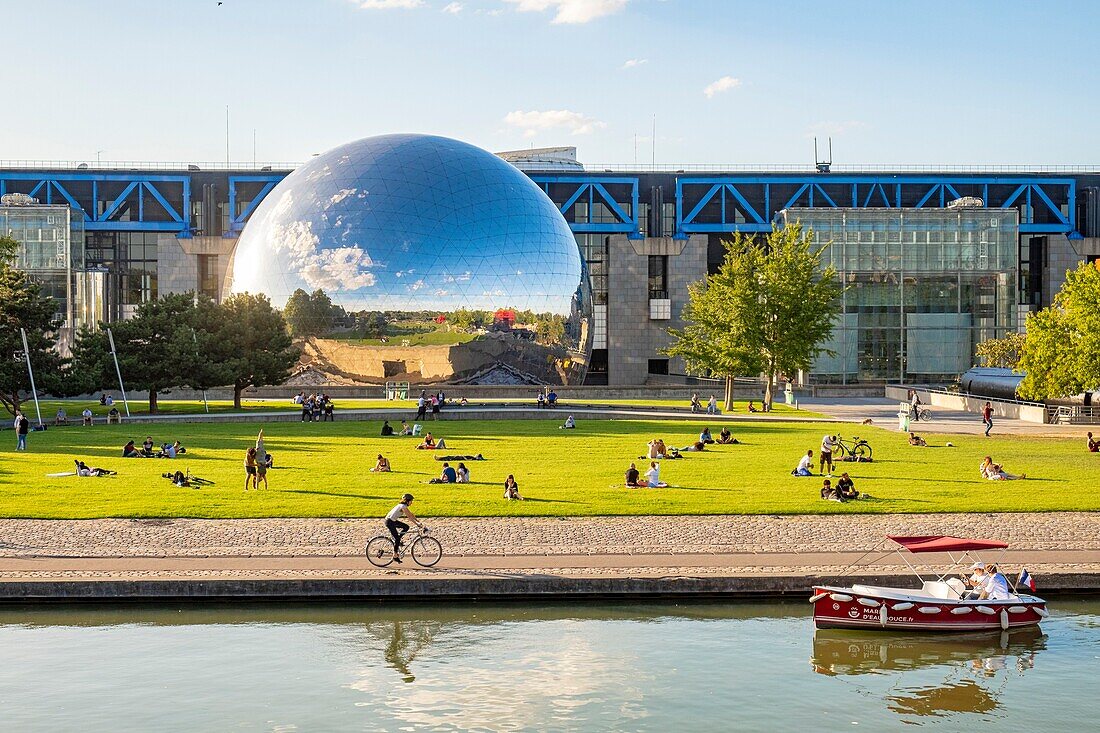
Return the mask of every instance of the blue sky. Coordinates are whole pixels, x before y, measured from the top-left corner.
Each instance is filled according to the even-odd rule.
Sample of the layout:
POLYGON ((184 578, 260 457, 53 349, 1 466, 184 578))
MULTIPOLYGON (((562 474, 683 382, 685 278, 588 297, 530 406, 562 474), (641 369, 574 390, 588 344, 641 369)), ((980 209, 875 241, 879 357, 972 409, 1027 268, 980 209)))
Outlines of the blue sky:
POLYGON ((222 0, 70 0, 0 0, 0 25, 4 25, 4 111, 0 118, 0 159, 94 160, 98 150, 104 160, 224 161, 226 107, 230 107, 231 157, 243 161, 253 158, 253 130, 259 160, 296 162, 352 139, 388 132, 428 132, 455 137, 495 151, 533 146, 576 145, 584 163, 633 163, 649 163, 654 114, 657 163, 810 163, 813 134, 834 136, 834 159, 840 163, 982 163, 1088 164, 1100 162, 1095 143, 1100 107, 1094 49, 1100 2, 859 1, 613 0, 222 0))

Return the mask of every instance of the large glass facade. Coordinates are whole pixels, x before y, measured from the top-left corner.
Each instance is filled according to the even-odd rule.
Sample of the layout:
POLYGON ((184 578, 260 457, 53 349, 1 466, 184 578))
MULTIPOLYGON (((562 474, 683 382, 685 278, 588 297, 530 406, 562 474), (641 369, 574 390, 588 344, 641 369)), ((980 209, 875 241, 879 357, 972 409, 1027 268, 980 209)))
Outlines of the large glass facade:
POLYGON ((959 208, 955 209, 787 209, 776 216, 780 224, 799 222, 812 231, 815 242, 825 248, 822 262, 836 266, 844 286, 843 311, 828 347, 836 355, 820 357, 811 373, 815 382, 943 381, 953 379, 972 365, 976 343, 1017 330, 1018 212, 1012 209, 959 208))

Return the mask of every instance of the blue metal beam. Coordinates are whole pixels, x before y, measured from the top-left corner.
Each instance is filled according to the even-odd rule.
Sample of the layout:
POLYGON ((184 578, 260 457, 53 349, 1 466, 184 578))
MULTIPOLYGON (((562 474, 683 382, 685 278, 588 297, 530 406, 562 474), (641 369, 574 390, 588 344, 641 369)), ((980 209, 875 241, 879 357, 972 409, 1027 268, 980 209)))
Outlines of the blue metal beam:
POLYGON ((554 176, 536 175, 530 177, 549 196, 552 185, 577 186, 564 201, 555 203, 563 214, 567 214, 576 202, 586 196, 588 200, 588 215, 590 220, 598 196, 617 222, 570 221, 570 227, 576 233, 625 233, 632 238, 641 236, 638 217, 639 202, 638 181, 637 177, 610 177, 591 175, 572 175, 554 176), (613 196, 607 186, 626 185, 630 187, 630 201, 620 201, 613 196), (629 203, 630 213, 625 212, 624 206, 629 203))

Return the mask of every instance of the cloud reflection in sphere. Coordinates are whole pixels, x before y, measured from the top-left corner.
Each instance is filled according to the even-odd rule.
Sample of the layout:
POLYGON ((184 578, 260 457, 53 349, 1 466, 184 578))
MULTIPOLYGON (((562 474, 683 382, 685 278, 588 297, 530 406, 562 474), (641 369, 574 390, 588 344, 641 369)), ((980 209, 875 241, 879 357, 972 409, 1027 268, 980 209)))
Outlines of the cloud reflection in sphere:
POLYGON ((396 380, 489 383, 580 383, 587 367, 590 344, 591 304, 586 271, 573 235, 556 206, 525 174, 496 156, 471 145, 443 137, 401 134, 365 138, 317 156, 282 180, 260 203, 239 239, 227 279, 226 293, 264 293, 281 309, 296 290, 322 290, 349 313, 384 313, 387 333, 357 349, 323 340, 319 347, 335 369, 369 382, 396 380), (482 312, 469 325, 469 311, 482 312))

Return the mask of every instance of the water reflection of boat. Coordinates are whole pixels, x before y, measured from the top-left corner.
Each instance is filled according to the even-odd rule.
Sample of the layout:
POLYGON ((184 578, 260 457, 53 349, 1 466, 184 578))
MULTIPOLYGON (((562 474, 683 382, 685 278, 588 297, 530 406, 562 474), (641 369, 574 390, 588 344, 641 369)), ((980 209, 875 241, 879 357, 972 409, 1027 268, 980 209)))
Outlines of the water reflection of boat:
POLYGON ((996 669, 1005 657, 1030 658, 1046 647, 1047 636, 1036 625, 1010 632, 939 634, 933 636, 912 634, 907 635, 878 632, 861 633, 839 630, 820 630, 815 633, 811 663, 815 672, 831 676, 881 673, 885 671, 905 671, 947 665, 960 665, 996 669))
POLYGON ((811 664, 815 672, 832 677, 865 676, 871 679, 899 672, 898 681, 907 679, 910 672, 942 668, 945 678, 937 684, 906 687, 895 682, 882 696, 890 710, 901 715, 943 717, 958 713, 990 714, 1000 707, 1000 696, 1010 674, 1022 674, 1034 667, 1036 654, 1046 648, 1047 636, 1036 626, 1016 630, 978 634, 902 635, 877 632, 866 633, 841 630, 816 631, 811 664))

